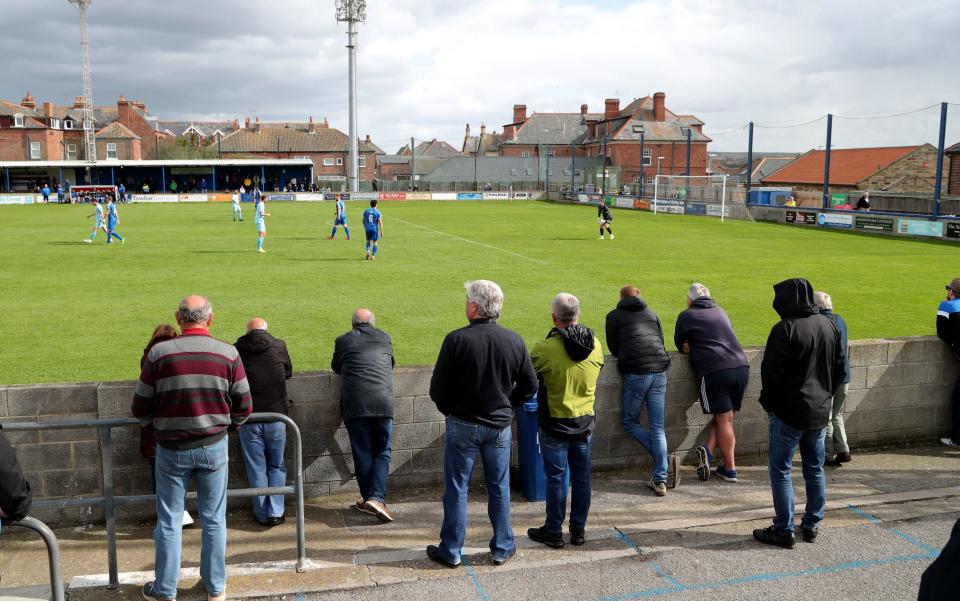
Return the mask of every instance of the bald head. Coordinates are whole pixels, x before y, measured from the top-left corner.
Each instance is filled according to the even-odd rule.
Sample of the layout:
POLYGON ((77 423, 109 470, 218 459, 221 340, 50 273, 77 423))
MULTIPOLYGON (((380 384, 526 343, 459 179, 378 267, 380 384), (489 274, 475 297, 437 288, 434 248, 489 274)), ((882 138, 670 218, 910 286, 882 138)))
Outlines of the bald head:
POLYGON ((176 321, 181 327, 181 329, 200 328, 208 329, 212 323, 213 313, 212 305, 206 297, 199 295, 189 295, 181 301, 176 314, 176 321))
POLYGON ((352 316, 352 326, 355 328, 363 324, 375 325, 375 315, 368 309, 364 308, 360 308, 355 310, 352 316))
POLYGON ((246 328, 246 332, 250 332, 254 330, 261 330, 266 331, 268 330, 268 326, 267 322, 263 319, 259 317, 254 317, 248 321, 246 328))

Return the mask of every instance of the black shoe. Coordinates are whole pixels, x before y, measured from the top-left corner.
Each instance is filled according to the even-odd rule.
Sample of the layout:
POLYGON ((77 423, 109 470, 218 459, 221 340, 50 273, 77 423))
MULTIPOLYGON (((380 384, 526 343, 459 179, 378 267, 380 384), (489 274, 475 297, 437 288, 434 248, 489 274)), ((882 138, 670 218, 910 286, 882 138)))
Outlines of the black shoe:
POLYGON ((529 538, 534 541, 556 549, 562 548, 565 544, 561 533, 552 533, 546 530, 546 525, 538 528, 530 528, 527 532, 529 538))
POLYGON ((575 546, 579 546, 585 544, 585 529, 570 529, 570 543, 575 546))
POLYGON ((502 558, 492 558, 492 562, 494 566, 501 566, 514 556, 516 553, 516 548, 513 548, 508 555, 502 558))
POLYGON ((839 467, 841 464, 841 462, 835 458, 833 459, 825 459, 824 464, 824 466, 835 467, 839 467))
POLYGON ((782 534, 777 532, 771 526, 764 529, 754 529, 753 535, 756 540, 762 543, 792 549, 795 543, 795 538, 793 533, 782 534))
POLYGON ((819 533, 818 529, 804 528, 802 530, 802 538, 804 542, 810 543, 814 543, 819 533))
POLYGON ((428 545, 426 548, 426 553, 429 559, 433 560, 435 562, 450 568, 456 568, 460 566, 461 562, 453 563, 445 559, 441 556, 439 548, 435 545, 428 545))
POLYGON ((265 524, 271 527, 279 525, 285 523, 285 516, 279 516, 277 517, 268 517, 265 524))

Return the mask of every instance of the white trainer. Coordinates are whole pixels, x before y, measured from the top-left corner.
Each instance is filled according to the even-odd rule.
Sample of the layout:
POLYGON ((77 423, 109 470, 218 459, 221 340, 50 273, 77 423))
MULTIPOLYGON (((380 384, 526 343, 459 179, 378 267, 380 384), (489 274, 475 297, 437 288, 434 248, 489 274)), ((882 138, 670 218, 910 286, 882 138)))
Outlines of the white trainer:
POLYGON ((182 527, 187 527, 193 525, 194 521, 189 512, 185 510, 182 517, 182 527))

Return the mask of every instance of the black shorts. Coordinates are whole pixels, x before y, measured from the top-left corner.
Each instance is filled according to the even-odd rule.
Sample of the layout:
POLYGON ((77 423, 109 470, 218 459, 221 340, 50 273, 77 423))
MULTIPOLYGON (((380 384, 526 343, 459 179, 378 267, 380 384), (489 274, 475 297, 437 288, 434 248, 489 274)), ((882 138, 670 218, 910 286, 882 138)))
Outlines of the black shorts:
POLYGON ((740 411, 743 397, 749 381, 749 366, 725 369, 708 374, 700 379, 700 402, 704 414, 717 414, 732 411, 740 411))

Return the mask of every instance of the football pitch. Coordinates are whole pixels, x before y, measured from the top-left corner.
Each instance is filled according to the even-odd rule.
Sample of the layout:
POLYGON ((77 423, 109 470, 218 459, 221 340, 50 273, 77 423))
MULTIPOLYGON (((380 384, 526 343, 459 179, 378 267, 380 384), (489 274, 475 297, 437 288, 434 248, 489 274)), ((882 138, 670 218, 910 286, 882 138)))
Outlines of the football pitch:
POLYGON ((102 231, 92 245, 81 243, 91 233, 90 206, 12 206, 0 208, 4 236, 0 239, 3 341, 0 345, 0 384, 134 379, 142 350, 155 324, 172 323, 177 302, 188 293, 207 294, 215 307, 213 335, 233 343, 251 316, 265 317, 273 334, 287 341, 296 371, 328 369, 335 337, 349 329, 352 309, 363 305, 375 311, 378 326, 392 335, 398 364, 432 364, 446 332, 465 324, 463 282, 479 278, 496 280, 506 293, 501 324, 518 331, 531 345, 550 330, 550 301, 558 290, 576 294, 582 302, 582 321, 603 337, 603 316, 617 304, 620 286, 635 283, 661 319, 670 351, 675 317, 686 306, 685 292, 692 280, 702 281, 727 311, 744 346, 762 345, 777 316, 771 307, 773 283, 789 277, 804 277, 833 296, 836 310, 846 318, 852 339, 933 334, 936 308, 946 282, 957 275, 958 247, 946 243, 863 235, 771 224, 614 210, 614 240, 598 240, 595 207, 534 202, 381 202, 385 233, 377 261, 365 261, 361 214, 367 202, 347 202, 352 239, 347 241, 342 230, 330 241, 333 203, 269 203, 267 253, 258 255, 252 205, 244 204, 244 222, 232 222, 230 204, 121 205, 119 231, 127 243, 106 245, 102 231))

